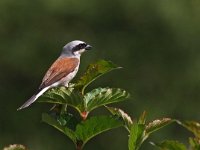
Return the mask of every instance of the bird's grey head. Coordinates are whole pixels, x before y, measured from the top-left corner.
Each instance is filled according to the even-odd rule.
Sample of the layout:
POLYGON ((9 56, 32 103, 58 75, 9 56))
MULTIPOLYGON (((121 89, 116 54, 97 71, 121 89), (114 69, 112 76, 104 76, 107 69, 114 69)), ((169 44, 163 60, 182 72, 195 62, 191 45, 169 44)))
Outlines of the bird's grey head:
POLYGON ((75 41, 70 42, 64 46, 62 51, 61 55, 70 56, 79 56, 84 52, 87 50, 90 50, 92 47, 84 42, 79 40, 75 40, 75 41))

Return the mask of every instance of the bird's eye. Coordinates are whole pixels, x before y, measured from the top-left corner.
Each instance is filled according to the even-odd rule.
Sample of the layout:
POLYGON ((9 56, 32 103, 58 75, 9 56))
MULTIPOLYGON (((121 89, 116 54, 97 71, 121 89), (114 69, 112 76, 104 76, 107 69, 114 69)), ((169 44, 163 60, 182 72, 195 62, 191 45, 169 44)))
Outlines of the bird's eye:
POLYGON ((86 44, 84 43, 80 44, 79 45, 79 49, 84 49, 86 46, 86 44))
POLYGON ((85 48, 87 45, 86 43, 82 43, 78 45, 73 48, 73 51, 77 51, 85 48))

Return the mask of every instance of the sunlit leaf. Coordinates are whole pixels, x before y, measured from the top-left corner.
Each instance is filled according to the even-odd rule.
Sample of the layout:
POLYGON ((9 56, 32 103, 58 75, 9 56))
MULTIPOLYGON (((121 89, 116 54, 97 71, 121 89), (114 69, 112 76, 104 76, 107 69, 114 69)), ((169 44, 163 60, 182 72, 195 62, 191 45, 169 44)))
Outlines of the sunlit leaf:
POLYGON ((136 123, 133 123, 131 127, 129 140, 128 141, 128 146, 129 150, 138 150, 140 147, 143 141, 143 137, 145 129, 145 125, 136 123))
POLYGON ((164 127, 172 123, 173 122, 175 121, 170 118, 164 118, 162 119, 157 119, 151 122, 146 125, 145 130, 144 140, 146 140, 150 135, 151 134, 164 127))
POLYGON ((129 93, 122 89, 116 88, 99 88, 92 90, 93 91, 87 93, 84 97, 85 104, 86 106, 86 110, 89 112, 98 107, 109 104, 117 102, 123 101, 127 98, 129 97, 129 93))
POLYGON ((89 140, 93 137, 105 131, 122 126, 123 126, 123 122, 117 117, 107 116, 97 116, 95 117, 91 117, 91 118, 84 121, 77 125, 76 130, 75 132, 78 139, 78 140, 83 141, 83 145, 89 140))
POLYGON ((195 121, 177 121, 178 123, 193 133, 196 137, 200 139, 200 123, 195 121))
POLYGON ((167 140, 165 141, 164 141, 160 143, 155 143, 151 142, 151 144, 157 147, 161 150, 187 150, 186 146, 183 144, 177 141, 167 140))
POLYGON ((74 131, 72 130, 75 129, 76 125, 77 124, 73 124, 74 122, 75 121, 68 118, 69 119, 65 120, 66 121, 63 125, 63 122, 60 122, 60 118, 56 118, 46 113, 43 113, 42 116, 42 121, 52 126, 60 131, 66 135, 75 143, 76 143, 76 135, 74 131))
POLYGON ((85 73, 77 82, 75 86, 81 90, 83 94, 85 89, 88 85, 99 77, 106 73, 107 73, 115 69, 119 69, 121 67, 119 67, 111 62, 111 61, 100 60, 95 63, 89 65, 85 73))
POLYGON ((84 111, 83 102, 82 96, 81 96, 79 92, 72 89, 71 89, 64 87, 61 87, 57 88, 53 88, 44 93, 41 97, 41 98, 38 99, 38 102, 43 102, 57 104, 66 104, 72 107, 73 107, 79 111, 79 112, 84 111))
POLYGON ((131 127, 131 126, 133 123, 133 122, 130 116, 121 109, 112 107, 104 106, 114 115, 116 115, 122 118, 124 122, 126 128, 130 131, 131 127))
POLYGON ((4 148, 3 150, 28 150, 25 146, 18 144, 12 144, 14 145, 9 145, 9 146, 4 148))
POLYGON ((164 118, 162 119, 158 119, 151 122, 147 124, 146 129, 146 135, 149 135, 154 132, 162 128, 167 125, 168 125, 173 122, 175 121, 170 118, 164 118))

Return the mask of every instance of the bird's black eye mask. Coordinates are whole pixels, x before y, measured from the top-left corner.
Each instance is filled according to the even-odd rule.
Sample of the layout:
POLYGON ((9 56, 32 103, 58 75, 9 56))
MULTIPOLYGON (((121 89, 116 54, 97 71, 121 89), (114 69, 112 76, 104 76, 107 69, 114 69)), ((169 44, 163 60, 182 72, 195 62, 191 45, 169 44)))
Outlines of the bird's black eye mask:
POLYGON ((82 43, 80 44, 79 44, 72 48, 72 50, 73 52, 78 51, 85 48, 87 45, 86 43, 82 43))

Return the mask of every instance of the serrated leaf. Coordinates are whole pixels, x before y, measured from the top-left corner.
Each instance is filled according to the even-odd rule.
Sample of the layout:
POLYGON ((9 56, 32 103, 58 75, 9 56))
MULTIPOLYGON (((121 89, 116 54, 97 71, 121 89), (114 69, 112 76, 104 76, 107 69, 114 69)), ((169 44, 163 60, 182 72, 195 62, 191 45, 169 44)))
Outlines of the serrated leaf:
POLYGON ((130 116, 121 109, 112 107, 104 106, 112 113, 110 114, 116 115, 122 118, 124 122, 126 128, 130 131, 131 127, 131 126, 133 123, 133 122, 130 116))
POLYGON ((76 124, 74 124, 74 127, 71 126, 72 122, 71 124, 69 119, 68 122, 64 125, 59 122, 59 120, 58 120, 46 113, 43 113, 42 116, 42 121, 52 126, 60 131, 66 135, 76 144, 77 140, 76 142, 76 135, 74 131, 72 129, 74 128, 75 129, 76 124), (69 123, 71 128, 69 128, 68 124, 69 126, 69 123))
POLYGON ((196 138, 189 138, 190 148, 192 150, 200 150, 200 139, 196 138))
POLYGON ((53 88, 44 93, 38 100, 38 102, 43 102, 57 104, 66 104, 72 107, 73 107, 80 112, 84 111, 83 99, 79 92, 72 89, 71 89, 64 87, 59 87, 57 88, 53 88))
POLYGON ((105 116, 98 116, 96 117, 90 117, 92 118, 85 120, 87 121, 82 121, 81 124, 78 124, 75 132, 78 139, 78 140, 83 141, 83 145, 89 140, 93 137, 105 131, 122 126, 123 126, 123 122, 117 117, 105 116))
POLYGON ((145 125, 136 123, 133 123, 131 127, 129 140, 128 141, 128 146, 129 150, 138 150, 140 147, 143 141, 143 137, 145 129, 145 125))
POLYGON ((129 97, 129 93, 122 89, 116 88, 98 88, 91 91, 86 94, 85 93, 84 99, 86 110, 87 111, 89 112, 98 107, 109 104, 117 102, 123 101, 127 98, 129 97))
POLYGON ((195 121, 178 121, 177 119, 177 123, 181 125, 193 133, 196 137, 200 139, 200 123, 195 121))
POLYGON ((162 128, 167 125, 168 125, 173 122, 175 121, 170 118, 164 118, 162 119, 158 119, 151 122, 147 125, 146 126, 146 135, 148 135, 148 136, 152 133, 162 128))
POLYGON ((28 149, 24 146, 19 144, 12 144, 14 145, 9 145, 9 146, 4 148, 3 150, 26 150, 28 149))
POLYGON ((164 118, 162 119, 158 119, 151 122, 146 125, 145 130, 145 134, 143 138, 145 141, 150 135, 151 134, 160 129, 170 124, 176 120, 172 120, 171 118, 164 118))
POLYGON ((183 144, 177 141, 167 140, 165 141, 164 141, 160 143, 155 143, 151 142, 151 144, 157 147, 161 150, 187 150, 186 146, 183 144))
POLYGON ((82 91, 82 94, 84 94, 84 91, 85 89, 88 85, 99 77, 115 69, 117 69, 121 68, 117 66, 110 61, 100 60, 95 63, 89 65, 84 75, 77 81, 76 86, 78 88, 82 91))

